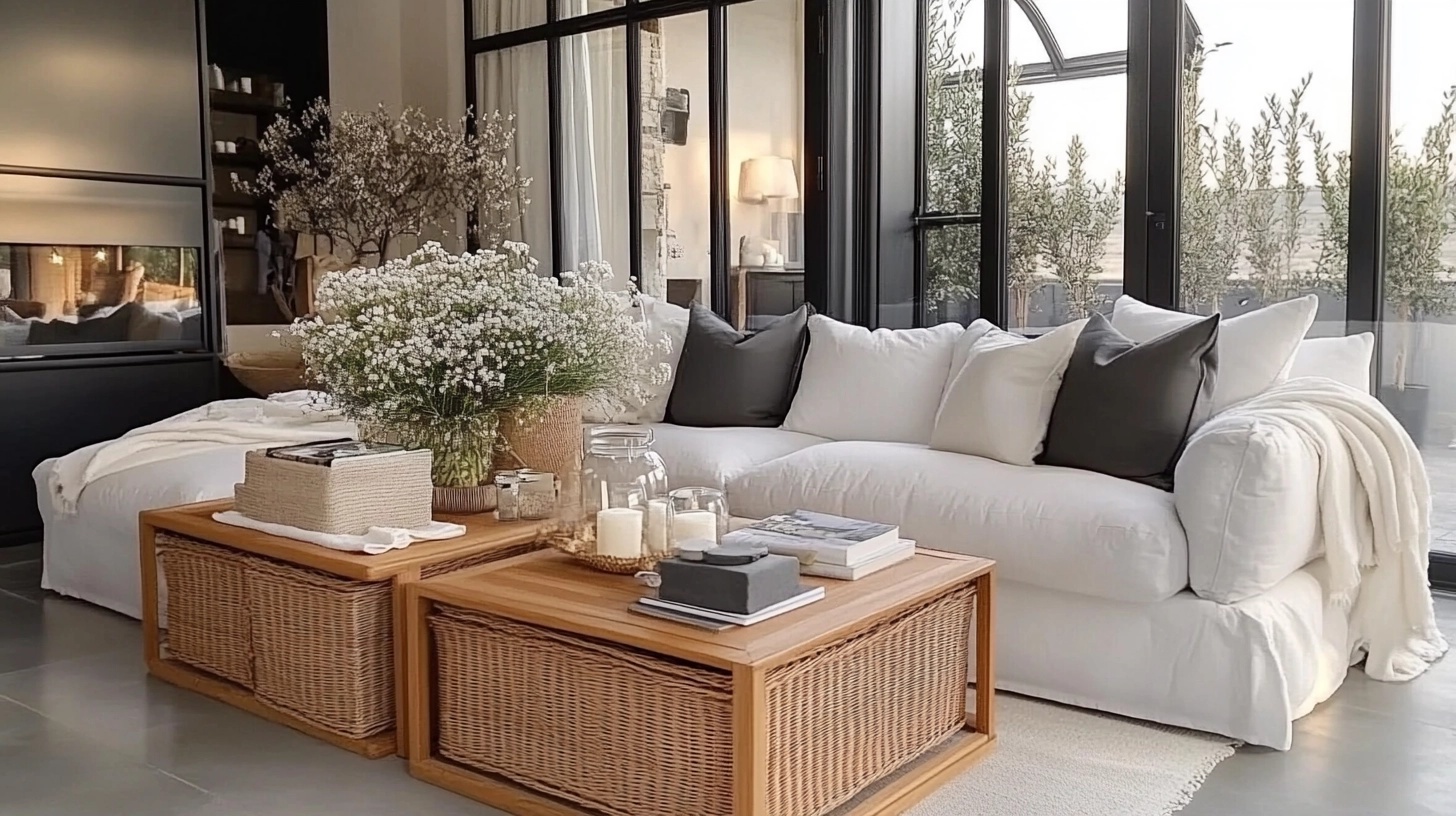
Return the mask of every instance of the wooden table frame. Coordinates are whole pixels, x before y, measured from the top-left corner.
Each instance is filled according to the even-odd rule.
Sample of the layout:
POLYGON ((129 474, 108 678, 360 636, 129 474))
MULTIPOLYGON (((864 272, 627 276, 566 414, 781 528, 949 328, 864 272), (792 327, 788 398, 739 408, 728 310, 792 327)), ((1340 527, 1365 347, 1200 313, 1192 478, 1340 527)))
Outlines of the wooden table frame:
POLYGON ((371 759, 395 754, 406 756, 398 722, 406 714, 409 697, 404 638, 399 635, 404 618, 404 586, 420 581, 422 567, 498 548, 502 549, 529 544, 538 538, 538 524, 528 522, 499 524, 488 516, 439 516, 443 520, 464 524, 472 529, 462 538, 420 543, 377 556, 342 552, 215 522, 210 516, 231 508, 231 499, 142 512, 140 518, 139 545, 141 562, 143 650, 148 672, 159 679, 241 709, 371 759), (394 624, 394 664, 397 728, 367 738, 356 739, 327 730, 272 706, 257 698, 251 690, 164 655, 158 607, 159 568, 156 551, 156 537, 159 530, 359 581, 391 581, 394 624))
MULTIPOLYGON (((404 586, 403 633, 409 694, 404 743, 412 776, 519 816, 596 816, 600 814, 506 780, 466 768, 435 755, 434 697, 436 680, 428 616, 436 602, 475 608, 590 637, 596 637, 733 671, 733 697, 735 816, 762 816, 767 813, 767 790, 755 782, 766 777, 768 735, 762 726, 766 704, 765 677, 768 671, 843 635, 846 630, 864 627, 895 616, 933 594, 909 595, 868 615, 815 635, 761 659, 742 662, 733 649, 684 648, 664 641, 644 624, 640 631, 622 627, 622 621, 605 621, 597 628, 552 611, 551 599, 543 599, 537 614, 521 615, 521 608, 490 608, 478 598, 461 594, 444 580, 428 580, 404 586)), ((941 743, 904 769, 885 778, 874 791, 832 810, 830 816, 890 816, 904 812, 989 753, 996 744, 994 668, 994 563, 984 559, 964 559, 981 563, 979 572, 966 580, 975 586, 976 669, 974 715, 969 715, 963 731, 941 743)), ((502 569, 528 555, 453 573, 451 578, 461 579, 502 569)), ((964 558, 950 554, 928 553, 937 557, 964 558)))

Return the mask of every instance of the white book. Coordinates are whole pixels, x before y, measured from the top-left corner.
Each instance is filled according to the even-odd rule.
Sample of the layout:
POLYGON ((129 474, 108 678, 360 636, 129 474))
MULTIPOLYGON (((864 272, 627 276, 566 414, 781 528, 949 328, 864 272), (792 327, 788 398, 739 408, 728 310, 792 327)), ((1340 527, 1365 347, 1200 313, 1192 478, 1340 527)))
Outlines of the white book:
POLYGON ((817 562, 841 566, 853 566, 881 555, 898 545, 899 529, 893 525, 870 522, 803 510, 797 510, 790 513, 771 516, 723 536, 722 544, 729 544, 762 547, 775 554, 798 556, 803 553, 813 553, 817 562))
POLYGON ((801 567, 800 574, 841 580, 857 580, 896 564, 909 560, 915 553, 915 541, 900 539, 895 547, 876 557, 849 567, 817 562, 801 567))
POLYGON ((653 597, 644 597, 639 600, 641 604, 699 617, 745 626, 761 622, 801 607, 821 599, 825 596, 825 589, 821 587, 812 587, 791 598, 749 615, 743 615, 663 600, 653 597))

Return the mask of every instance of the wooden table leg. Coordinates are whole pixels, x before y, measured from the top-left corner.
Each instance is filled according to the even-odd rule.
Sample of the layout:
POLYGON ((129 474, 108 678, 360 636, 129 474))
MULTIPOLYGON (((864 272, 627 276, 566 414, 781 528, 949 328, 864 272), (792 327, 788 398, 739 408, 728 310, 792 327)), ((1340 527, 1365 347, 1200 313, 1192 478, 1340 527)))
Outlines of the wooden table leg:
POLYGON ((413 567, 394 577, 392 592, 393 611, 394 669, 396 700, 396 754, 403 759, 409 756, 406 747, 406 725, 409 714, 409 684, 411 679, 408 670, 408 653, 406 645, 407 607, 406 587, 419 581, 421 576, 420 567, 413 567))
POLYGON ((156 548, 156 528, 142 521, 139 526, 139 544, 141 584, 141 601, 144 660, 150 672, 161 662, 159 614, 158 568, 156 548))
POLYGON ((431 704, 433 696, 427 615, 431 601, 420 595, 420 583, 414 582, 402 587, 402 622, 398 633, 404 636, 401 653, 405 679, 402 685, 406 693, 398 715, 397 734, 411 764, 427 762, 430 758, 433 735, 431 704))
POLYGON ((767 701, 764 672, 750 666, 740 665, 735 667, 733 681, 734 816, 760 816, 768 813, 767 798, 768 752, 767 719, 767 701))
POLYGON ((975 613, 976 619, 976 686, 975 731, 995 737, 995 713, 994 709, 995 679, 994 662, 995 658, 994 639, 995 608, 994 593, 994 572, 989 572, 976 579, 975 613))

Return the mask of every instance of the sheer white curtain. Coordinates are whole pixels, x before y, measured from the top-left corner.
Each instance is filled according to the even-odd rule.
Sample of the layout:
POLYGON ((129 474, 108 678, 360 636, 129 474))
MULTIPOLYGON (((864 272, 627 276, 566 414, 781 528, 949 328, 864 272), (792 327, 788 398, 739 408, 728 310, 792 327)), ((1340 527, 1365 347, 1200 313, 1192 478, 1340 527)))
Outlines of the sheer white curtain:
MULTIPOLYGON (((484 53, 478 57, 478 113, 485 117, 495 111, 516 117, 513 155, 508 158, 533 180, 528 190, 529 203, 521 212, 513 238, 531 246, 544 274, 550 274, 552 253, 549 130, 547 46, 543 41, 504 50, 484 53)), ((476 0, 476 32, 482 35, 513 30, 545 22, 544 3, 540 0, 476 0)))
MULTIPOLYGON (((590 259, 611 263, 619 284, 626 281, 630 268, 630 207, 627 112, 626 51, 625 29, 614 28, 566 38, 562 41, 560 101, 562 120, 561 192, 563 211, 563 262, 570 267, 590 259)), ((577 16, 611 7, 597 0, 564 0, 561 16, 577 16)))

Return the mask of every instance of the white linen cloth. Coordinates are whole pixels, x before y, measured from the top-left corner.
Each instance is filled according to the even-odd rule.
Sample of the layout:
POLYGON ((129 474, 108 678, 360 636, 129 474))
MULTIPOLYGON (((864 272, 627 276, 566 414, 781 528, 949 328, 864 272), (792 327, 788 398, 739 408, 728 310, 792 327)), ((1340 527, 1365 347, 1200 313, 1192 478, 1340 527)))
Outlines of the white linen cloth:
POLYGON ((465 525, 434 521, 424 527, 412 529, 381 527, 372 527, 363 535, 331 534, 252 519, 235 511, 214 513, 213 519, 221 523, 255 530, 272 535, 301 541, 336 550, 377 555, 393 550, 404 548, 417 541, 432 540, 443 540, 460 537, 466 532, 465 525))
POLYGON ((82 448, 56 460, 48 479, 53 504, 60 513, 75 514, 76 502, 87 485, 106 476, 140 466, 219 449, 248 450, 357 436, 357 427, 318 400, 316 392, 298 391, 276 394, 267 399, 240 399, 215 402, 131 431, 116 439, 82 448))
POLYGON ((1332 602, 1350 611, 1349 644, 1351 665, 1365 657, 1365 673, 1376 680, 1403 681, 1420 675, 1449 648, 1436 626, 1427 573, 1430 539, 1431 498, 1426 472, 1418 448, 1388 410, 1369 394, 1325 378, 1299 378, 1273 387, 1211 419, 1193 437, 1218 430, 1220 424, 1247 415, 1284 426, 1306 439, 1319 458, 1318 483, 1320 532, 1329 572, 1328 590, 1332 602))

